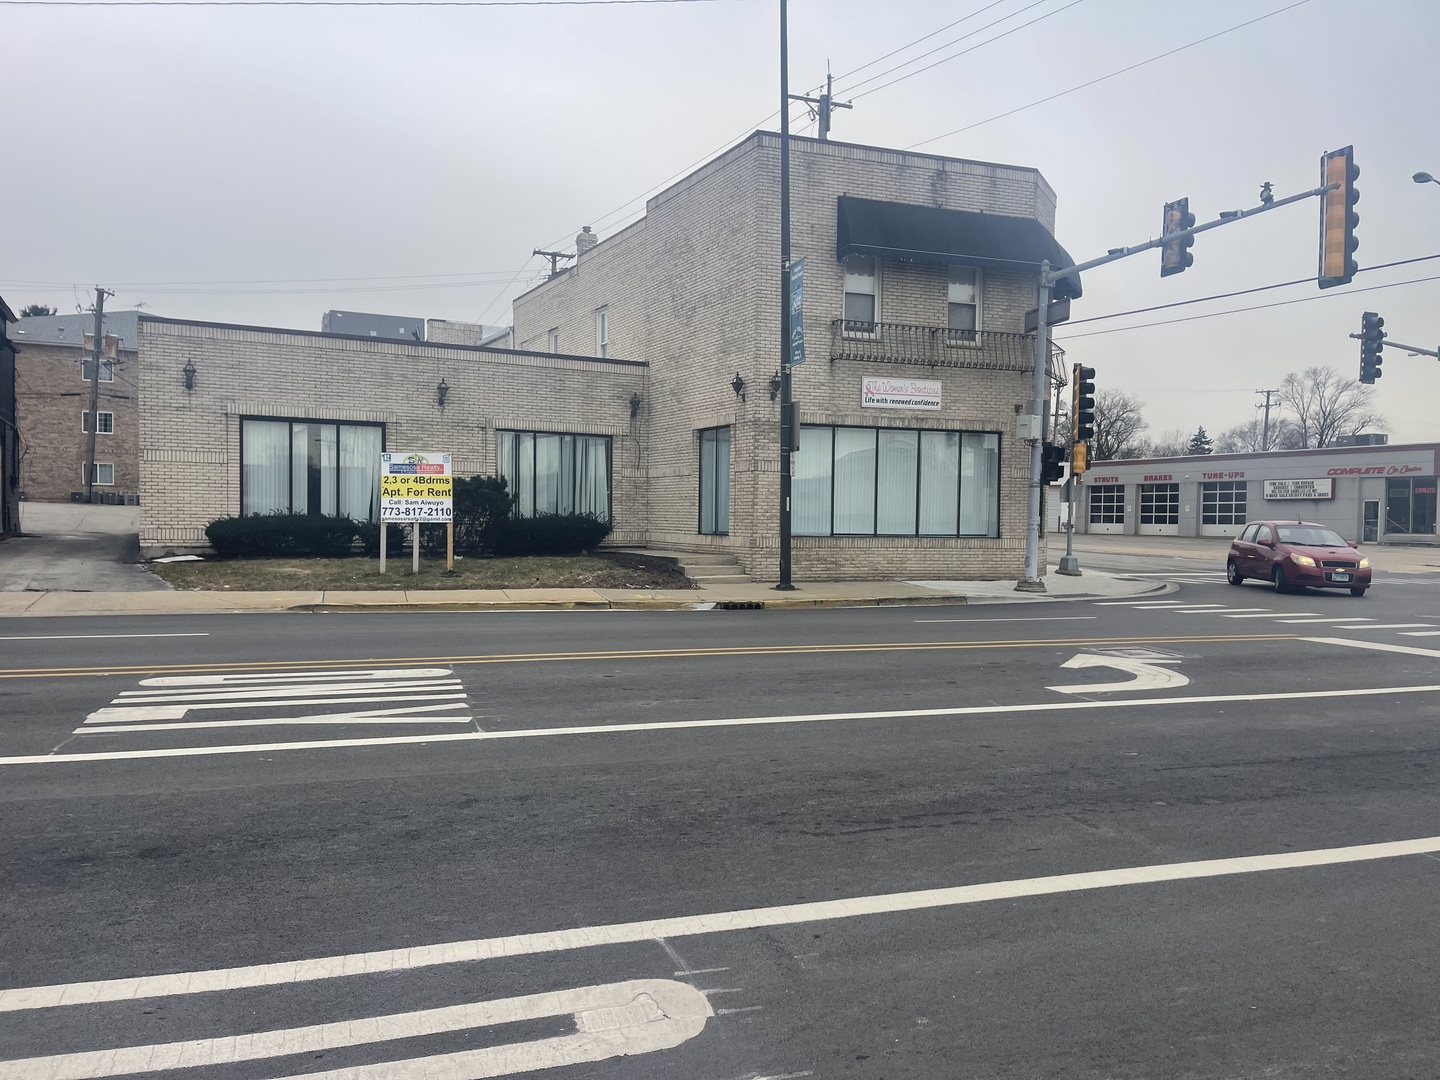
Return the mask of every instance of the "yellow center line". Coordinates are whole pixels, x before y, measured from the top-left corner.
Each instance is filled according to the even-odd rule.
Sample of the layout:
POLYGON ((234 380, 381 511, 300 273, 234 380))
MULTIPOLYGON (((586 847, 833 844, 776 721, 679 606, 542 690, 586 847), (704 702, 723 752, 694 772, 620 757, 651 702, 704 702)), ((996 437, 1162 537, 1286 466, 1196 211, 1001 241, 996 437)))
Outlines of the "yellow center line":
POLYGON ((19 679, 235 672, 369 669, 412 666, 510 664, 573 661, 625 661, 630 660, 830 654, 868 652, 940 651, 1030 648, 1139 646, 1158 644, 1212 643, 1300 640, 1299 634, 1235 634, 1225 635, 1098 637, 1080 637, 1034 640, 903 642, 718 647, 473 655, 233 662, 12 669, 0 672, 0 679, 19 679))

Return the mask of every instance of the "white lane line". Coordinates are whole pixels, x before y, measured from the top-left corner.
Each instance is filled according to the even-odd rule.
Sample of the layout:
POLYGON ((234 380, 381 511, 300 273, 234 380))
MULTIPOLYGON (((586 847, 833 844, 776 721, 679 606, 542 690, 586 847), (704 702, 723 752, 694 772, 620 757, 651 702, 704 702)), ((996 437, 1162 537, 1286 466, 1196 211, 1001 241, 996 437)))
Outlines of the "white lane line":
POLYGON ((999 618, 945 619, 916 619, 915 623, 967 623, 975 625, 983 625, 993 623, 1028 622, 1073 621, 1085 621, 1098 619, 1098 616, 1059 616, 1055 617, 999 618))
MULTIPOLYGON (((1247 619, 1256 618, 1274 618, 1278 619, 1283 615, 1304 616, 1318 615, 1320 613, 1288 612, 1276 612, 1267 610, 1265 614, 1227 614, 1221 613, 1221 617, 1232 618, 1243 618, 1247 619)), ((1235 609, 1239 612, 1247 609, 1235 609)))
POLYGON ((0 1062, 0 1080, 87 1080, 179 1069, 227 1065, 304 1053, 314 1053, 561 1016, 572 1018, 578 1031, 571 1035, 422 1058, 302 1074, 309 1078, 425 1076, 430 1077, 494 1077, 659 1050, 678 1045, 697 1035, 713 1012, 705 996, 689 984, 664 979, 645 979, 308 1026, 180 1042, 125 1047, 0 1062))
MULTIPOLYGON (((133 724, 152 721, 181 720, 189 707, 165 707, 105 707, 89 714, 86 724, 133 724)), ((470 708, 466 701, 450 701, 445 703, 426 705, 408 705, 391 708, 317 714, 317 718, 321 717, 338 721, 360 720, 381 717, 404 717, 427 713, 442 712, 470 708)), ((256 719, 253 723, 287 722, 306 718, 302 717, 271 717, 256 719)))
POLYGON ((1408 632, 1401 635, 1403 636, 1427 637, 1432 636, 1440 636, 1440 630, 1429 630, 1431 631, 1415 632, 1408 632))
POLYGON ((143 687, 211 687, 233 685, 241 687, 251 683, 275 683, 309 681, 334 681, 339 678, 348 681, 364 679, 389 681, 393 680, 449 677, 454 674, 451 668, 391 668, 393 669, 260 673, 244 673, 153 677, 141 680, 138 684, 143 687))
POLYGON ((1226 609, 1227 605, 1221 604, 1183 604, 1169 609, 1173 611, 1207 611, 1214 612, 1226 609))
POLYGON ((300 686, 262 687, 241 689, 233 688, 179 691, 172 690, 122 691, 115 700, 115 704, 136 703, 175 703, 187 701, 232 701, 236 702, 257 701, 289 696, 313 696, 360 693, 393 692, 403 690, 432 690, 461 688, 463 684, 457 678, 430 680, 404 680, 385 682, 337 682, 300 686))
POLYGON ((1405 629, 1424 628, 1432 627, 1436 624, 1430 623, 1401 623, 1383 624, 1370 623, 1360 626, 1355 626, 1354 629, 1379 630, 1405 629))
POLYGON ((1349 639, 1325 638, 1302 638, 1303 641, 1357 648, 1436 658, 1440 658, 1440 651, 1412 646, 1379 642, 1349 639))
MULTIPOLYGON (((1260 613, 1271 613, 1272 609, 1254 608, 1224 608, 1226 609, 1208 611, 1202 613, 1222 615, 1227 617, 1231 617, 1232 613, 1247 612, 1260 613)), ((1183 609, 1173 609, 1179 611, 1184 611, 1188 613, 1200 613, 1193 609, 1185 608, 1183 609)))
POLYGON ((1129 606, 1139 608, 1154 608, 1183 605, 1184 601, 1097 601, 1095 606, 1129 606))
POLYGON ((25 635, 0 637, 0 641, 35 641, 99 639, 142 639, 210 636, 209 632, 190 632, 188 633, 144 633, 122 634, 85 634, 63 635, 25 635))
POLYGON ((414 693, 399 693, 375 696, 330 698, 326 697, 273 700, 207 702, 152 705, 127 699, 125 704, 108 706, 94 712, 87 718, 95 722, 117 719, 181 719, 187 711, 252 708, 299 707, 333 704, 351 705, 384 702, 415 702, 463 699, 468 696, 462 689, 454 692, 420 694, 414 693))
POLYGON ((1355 624, 1372 621, 1366 618, 1352 617, 1325 617, 1321 618, 1295 618, 1277 619, 1278 622, 1290 624, 1317 624, 1321 623, 1338 624, 1355 624))
MULTIPOLYGON (((133 759, 223 755, 296 750, 469 741, 473 742, 719 728, 784 725, 859 720, 884 720, 1055 712, 1115 708, 1362 697, 1440 692, 1440 684, 1351 689, 1130 699, 1106 701, 1062 701, 996 706, 974 706, 913 710, 771 716, 488 731, 280 743, 228 745, 103 752, 0 757, 0 766, 68 763, 133 759)), ((1440 653, 1416 649, 1409 651, 1440 657, 1440 653)), ((1333 639, 1300 639, 1325 643, 1333 639)))
POLYGON ((331 717, 307 717, 208 721, 190 721, 84 726, 74 729, 73 734, 89 736, 136 732, 239 728, 244 727, 275 726, 421 725, 470 724, 473 718, 469 716, 454 717, 335 718, 331 717))
POLYGON ((1156 864, 985 883, 564 929, 555 931, 466 940, 248 966, 0 990, 0 1013, 294 984, 346 976, 394 972, 444 965, 738 931, 1120 887, 1349 864, 1440 852, 1440 835, 1406 840, 1178 863, 1156 864))

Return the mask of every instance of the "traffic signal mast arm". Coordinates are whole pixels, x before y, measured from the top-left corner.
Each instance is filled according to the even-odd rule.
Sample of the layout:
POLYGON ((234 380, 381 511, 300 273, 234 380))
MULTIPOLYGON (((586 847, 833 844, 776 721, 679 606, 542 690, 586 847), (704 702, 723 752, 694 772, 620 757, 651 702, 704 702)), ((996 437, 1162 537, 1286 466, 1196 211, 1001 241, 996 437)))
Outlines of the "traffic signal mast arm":
MULTIPOLYGON (((1394 341, 1387 335, 1384 339, 1384 347, 1390 349, 1397 349, 1413 355, 1424 355, 1440 359, 1440 351, 1408 345, 1394 341)), ((1349 337, 1356 340, 1362 340, 1363 334, 1350 334, 1349 337)))
POLYGON ((1184 230, 1180 230, 1137 245, 1115 249, 1101 257, 1063 269, 1043 271, 1044 285, 1052 286, 1061 279, 1147 251, 1159 248, 1181 239, 1310 198, 1323 196, 1328 192, 1343 186, 1337 182, 1244 210, 1223 212, 1219 218, 1184 230))

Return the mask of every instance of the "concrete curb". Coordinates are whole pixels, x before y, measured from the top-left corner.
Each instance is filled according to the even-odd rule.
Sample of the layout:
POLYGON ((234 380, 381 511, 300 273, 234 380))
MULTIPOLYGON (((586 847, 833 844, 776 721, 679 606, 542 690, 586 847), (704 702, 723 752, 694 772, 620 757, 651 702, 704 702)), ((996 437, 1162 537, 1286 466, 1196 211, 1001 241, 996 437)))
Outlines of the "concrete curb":
POLYGON ((455 611, 460 612, 558 610, 761 610, 852 607, 929 606, 964 605, 971 602, 966 596, 958 595, 860 598, 799 598, 781 597, 758 600, 712 600, 680 601, 669 599, 653 600, 548 601, 493 603, 456 602, 452 603, 356 604, 307 604, 275 609, 262 609, 277 612, 318 613, 389 612, 401 611, 412 612, 455 611))

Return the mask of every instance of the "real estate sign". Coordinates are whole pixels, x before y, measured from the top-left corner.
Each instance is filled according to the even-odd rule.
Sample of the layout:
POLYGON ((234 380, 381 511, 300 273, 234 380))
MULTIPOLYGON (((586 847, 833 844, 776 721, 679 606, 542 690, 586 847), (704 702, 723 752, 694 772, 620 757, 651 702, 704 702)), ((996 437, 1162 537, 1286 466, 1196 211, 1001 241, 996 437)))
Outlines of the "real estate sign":
POLYGON ((448 453, 385 452, 381 454, 380 497, 382 521, 411 523, 450 522, 453 517, 453 488, 452 455, 448 453))

